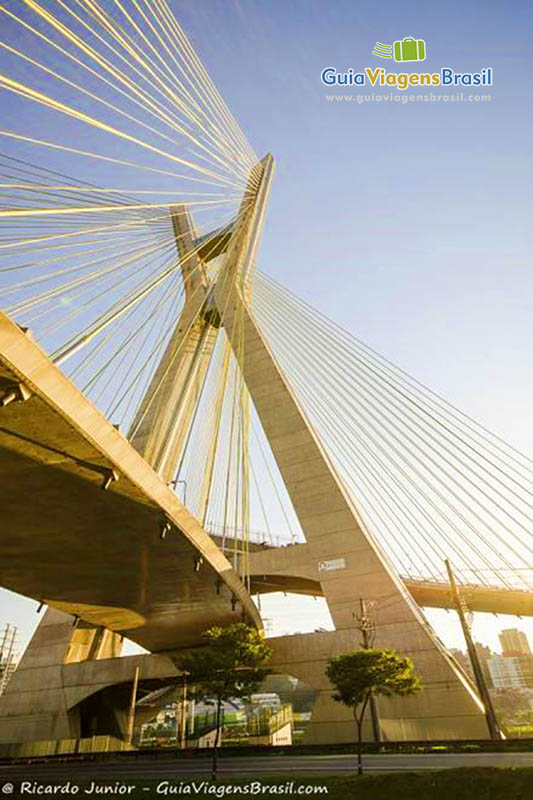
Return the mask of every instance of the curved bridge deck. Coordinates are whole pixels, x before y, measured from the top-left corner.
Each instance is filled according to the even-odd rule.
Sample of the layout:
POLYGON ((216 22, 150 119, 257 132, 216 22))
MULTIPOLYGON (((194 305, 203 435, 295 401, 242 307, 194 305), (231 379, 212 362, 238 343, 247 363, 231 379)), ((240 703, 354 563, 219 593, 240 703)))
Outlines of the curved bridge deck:
MULTIPOLYGON (((251 577, 251 593, 288 592, 318 596, 322 595, 318 565, 311 560, 306 543, 300 543, 279 547, 269 545, 252 545, 249 558, 251 577)), ((463 584, 460 588, 462 596, 470 611, 523 616, 533 616, 533 591, 515 590, 501 587, 463 584)), ((449 609, 454 609, 449 583, 414 579, 403 577, 404 583, 412 596, 419 606, 449 609)))
POLYGON ((122 634, 153 652, 196 644, 202 630, 214 624, 226 624, 244 618, 260 626, 260 617, 245 587, 215 543, 118 430, 114 428, 30 338, 5 315, 0 313, 0 398, 23 384, 30 393, 29 399, 0 407, 0 478, 3 498, 0 507, 0 582, 2 586, 122 634), (163 540, 159 534, 167 522, 170 530, 163 540))

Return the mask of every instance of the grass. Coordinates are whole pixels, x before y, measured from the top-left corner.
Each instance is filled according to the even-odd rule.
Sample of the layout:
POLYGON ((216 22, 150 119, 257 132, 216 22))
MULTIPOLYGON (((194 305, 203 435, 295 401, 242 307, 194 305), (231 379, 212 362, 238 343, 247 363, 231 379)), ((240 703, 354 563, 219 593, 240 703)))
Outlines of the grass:
MULTIPOLYGON (((227 780, 221 780, 214 784, 207 780, 197 779, 195 789, 191 781, 163 775, 158 779, 142 780, 95 782, 102 789, 88 793, 90 783, 71 780, 71 784, 79 786, 78 797, 124 797, 139 798, 162 797, 178 797, 217 798, 290 796, 299 797, 326 797, 330 800, 408 800, 531 800, 533 796, 533 768, 460 768, 437 771, 394 773, 376 775, 316 777, 308 779, 294 776, 280 778, 227 780), (128 792, 105 792, 101 790, 107 786, 116 790, 118 786, 135 788, 128 792), (253 792, 249 788, 254 781, 260 782, 261 790, 253 792), (328 791, 314 792, 312 787, 326 787, 328 791), (307 787, 305 792, 298 792, 298 787, 307 787), (164 791, 165 787, 173 787, 174 791, 164 791)), ((45 797, 65 798, 65 792, 50 793, 46 792, 45 797)), ((26 794, 18 794, 19 785, 15 785, 15 793, 9 797, 22 797, 26 794)))
POLYGON ((328 800, 345 800, 352 798, 359 800, 416 800, 531 800, 533 796, 533 769, 465 768, 459 768, 434 772, 420 772, 373 775, 364 776, 360 779, 353 777, 338 777, 328 779, 328 800))

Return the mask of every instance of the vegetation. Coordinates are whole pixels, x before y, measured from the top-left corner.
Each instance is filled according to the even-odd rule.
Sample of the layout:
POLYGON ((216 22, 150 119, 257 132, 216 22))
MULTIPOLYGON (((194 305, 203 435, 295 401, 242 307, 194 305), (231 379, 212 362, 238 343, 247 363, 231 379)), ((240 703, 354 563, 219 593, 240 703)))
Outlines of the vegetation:
POLYGON ((358 774, 362 775, 362 730, 365 714, 371 697, 381 695, 387 696, 398 695, 402 696, 413 695, 421 689, 421 679, 413 670, 413 665, 409 658, 399 655, 392 649, 362 649, 330 658, 326 671, 327 676, 337 692, 333 695, 335 700, 351 708, 357 725, 357 734, 358 774))
POLYGON ((524 725, 505 726, 504 731, 506 735, 511 738, 533 738, 533 725, 529 724, 524 725))
POLYGON ((221 710, 223 702, 236 698, 245 698, 259 689, 269 672, 266 665, 271 656, 271 650, 262 634, 252 627, 244 623, 237 623, 225 628, 213 627, 204 632, 202 636, 207 646, 178 661, 178 666, 188 677, 188 681, 194 688, 194 696, 200 699, 214 700, 216 705, 216 729, 213 755, 212 778, 216 780, 218 750, 220 742, 221 710))
MULTIPOLYGON (((233 786, 248 786, 255 781, 261 781, 262 787, 279 787, 277 792, 273 789, 272 794, 281 794, 280 790, 290 782, 294 782, 294 795, 298 786, 306 787, 307 791, 303 796, 324 797, 328 800, 345 800, 350 797, 359 800, 445 800, 522 800, 530 800, 533 781, 533 768, 508 769, 488 768, 461 768, 448 770, 367 775, 361 777, 345 776, 307 778, 293 775, 274 778, 243 778, 229 782, 233 786), (312 794, 309 787, 327 787, 327 794, 324 790, 312 794)), ((164 794, 165 785, 172 787, 183 782, 175 776, 176 766, 170 776, 163 773, 155 780, 135 780, 135 789, 127 796, 131 798, 144 798, 164 794)), ((191 795, 200 798, 212 798, 213 794, 200 788, 193 792, 191 786, 191 795)), ((75 781, 82 791, 88 784, 75 781)), ((94 783, 105 785, 105 781, 98 780, 94 783)), ((198 778, 195 783, 200 784, 202 779, 198 778)), ((266 791, 261 796, 271 796, 266 791)), ((185 793, 182 785, 180 795, 185 793)))
POLYGON ((301 713, 308 713, 312 711, 317 695, 317 690, 300 680, 296 681, 284 675, 273 675, 268 677, 262 688, 264 692, 272 692, 278 694, 282 704, 290 704, 296 714, 301 713))
POLYGON ((500 690, 493 693, 493 701, 498 720, 507 738, 526 738, 533 737, 533 710, 529 707, 528 700, 524 693, 518 690, 508 689, 500 690))

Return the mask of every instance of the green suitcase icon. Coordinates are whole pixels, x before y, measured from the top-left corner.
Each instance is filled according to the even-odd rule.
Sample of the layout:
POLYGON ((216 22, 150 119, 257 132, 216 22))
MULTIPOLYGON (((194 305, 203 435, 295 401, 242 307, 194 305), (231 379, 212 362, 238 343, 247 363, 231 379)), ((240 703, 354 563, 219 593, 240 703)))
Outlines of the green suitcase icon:
POLYGON ((402 40, 396 41, 394 43, 394 60, 398 62, 405 61, 424 61, 426 56, 425 40, 416 40, 411 37, 407 37, 402 40))

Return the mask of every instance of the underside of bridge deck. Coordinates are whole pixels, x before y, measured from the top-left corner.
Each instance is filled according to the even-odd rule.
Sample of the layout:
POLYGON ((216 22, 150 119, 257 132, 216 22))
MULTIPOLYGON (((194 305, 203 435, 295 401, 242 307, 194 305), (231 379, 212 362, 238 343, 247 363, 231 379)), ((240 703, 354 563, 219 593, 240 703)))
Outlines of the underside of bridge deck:
POLYGON ((23 331, 2 315, 0 321, 0 391, 23 383, 30 391, 29 399, 0 408, 0 477, 4 498, 0 508, 0 582, 2 586, 122 634, 154 652, 198 643, 201 631, 212 624, 226 624, 244 618, 260 626, 260 618, 247 591, 220 550, 169 489, 121 435, 50 361, 23 331))

